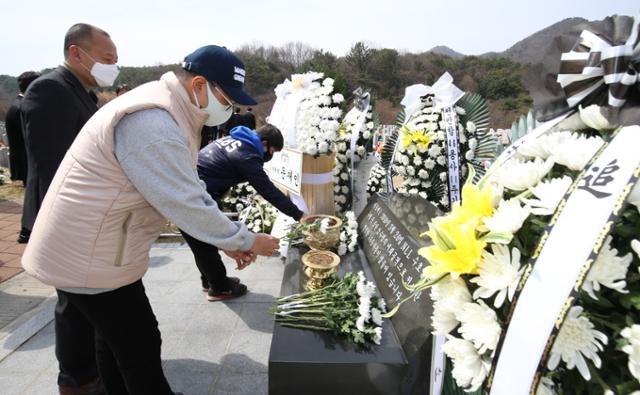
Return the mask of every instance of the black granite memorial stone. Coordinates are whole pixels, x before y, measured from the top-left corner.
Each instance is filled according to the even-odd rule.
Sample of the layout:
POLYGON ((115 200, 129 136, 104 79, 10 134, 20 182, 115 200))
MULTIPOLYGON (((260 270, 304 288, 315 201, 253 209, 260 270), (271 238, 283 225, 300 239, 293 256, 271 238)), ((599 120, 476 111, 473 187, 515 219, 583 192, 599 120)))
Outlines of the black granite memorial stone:
MULTIPOLYGON (((349 394, 428 394, 432 340, 429 325, 432 307, 426 291, 414 301, 405 303, 396 316, 384 322, 381 344, 363 348, 331 334, 290 328, 275 324, 269 359, 269 391, 270 395, 299 394, 349 394)), ((422 199, 398 195, 381 195, 373 198, 358 218, 361 249, 342 257, 338 273, 363 270, 367 278, 374 281, 390 309, 409 294, 401 284, 416 282, 425 263, 417 254, 418 248, 428 244, 417 236, 436 214, 436 208, 422 199)), ((301 292, 305 281, 300 256, 306 252, 306 248, 292 248, 288 255, 281 292, 282 296, 301 292)))

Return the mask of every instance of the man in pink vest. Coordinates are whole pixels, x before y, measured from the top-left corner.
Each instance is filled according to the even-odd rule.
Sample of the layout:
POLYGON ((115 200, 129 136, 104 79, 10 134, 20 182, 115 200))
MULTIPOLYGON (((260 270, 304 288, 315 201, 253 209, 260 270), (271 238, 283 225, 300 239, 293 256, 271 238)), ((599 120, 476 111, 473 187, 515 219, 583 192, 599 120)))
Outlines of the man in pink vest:
POLYGON ((211 45, 200 48, 186 57, 181 70, 167 73, 159 80, 141 86, 111 101, 97 112, 85 125, 62 161, 42 205, 22 261, 25 271, 55 288, 77 314, 76 320, 59 324, 95 331, 98 369, 108 394, 137 394, 173 395, 162 370, 160 355, 160 332, 141 280, 148 267, 150 247, 164 227, 167 218, 193 236, 226 251, 242 266, 254 259, 256 255, 272 255, 278 247, 278 239, 265 234, 252 234, 242 223, 229 221, 220 211, 199 181, 195 168, 203 125, 215 126, 226 122, 233 110, 233 103, 248 105, 256 102, 243 91, 245 72, 243 63, 227 49, 211 45))

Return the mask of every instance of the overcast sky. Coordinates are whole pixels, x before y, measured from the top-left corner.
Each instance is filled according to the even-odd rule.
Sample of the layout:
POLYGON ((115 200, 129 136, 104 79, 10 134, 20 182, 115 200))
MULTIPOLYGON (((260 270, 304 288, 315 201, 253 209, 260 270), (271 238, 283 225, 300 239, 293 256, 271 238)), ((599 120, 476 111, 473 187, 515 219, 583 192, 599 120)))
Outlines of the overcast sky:
POLYGON ((636 0, 465 0, 370 0, 366 1, 332 0, 250 0, 238 1, 188 0, 0 0, 0 74, 17 75, 26 70, 37 70, 62 64, 63 37, 67 29, 76 22, 86 22, 103 28, 110 34, 118 49, 121 66, 136 66, 175 63, 200 46, 208 44, 219 44, 233 49, 245 43, 260 42, 279 46, 289 41, 302 41, 340 56, 345 54, 355 41, 364 41, 375 47, 386 47, 415 52, 425 51, 437 45, 446 45, 463 54, 479 54, 491 51, 503 51, 524 37, 567 17, 582 17, 593 21, 614 14, 639 15, 640 1, 636 0))

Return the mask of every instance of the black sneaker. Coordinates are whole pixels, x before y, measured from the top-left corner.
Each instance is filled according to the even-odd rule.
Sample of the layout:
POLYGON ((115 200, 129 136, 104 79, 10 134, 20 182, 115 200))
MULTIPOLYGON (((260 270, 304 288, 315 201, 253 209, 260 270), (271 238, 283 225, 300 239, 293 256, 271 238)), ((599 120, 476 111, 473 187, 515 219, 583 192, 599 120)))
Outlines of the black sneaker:
POLYGON ((207 300, 211 302, 223 300, 233 299, 245 295, 247 292, 247 288, 244 284, 240 283, 237 278, 229 278, 229 288, 224 290, 218 290, 213 287, 209 289, 207 296, 207 300))
POLYGON ((24 244, 28 243, 30 237, 30 233, 31 233, 28 229, 22 228, 20 232, 16 241, 20 244, 24 244))
MULTIPOLYGON (((208 292, 211 287, 208 281, 203 279, 201 279, 202 285, 202 292, 208 292)), ((231 284, 231 282, 240 283, 240 279, 236 277, 227 277, 228 280, 231 284)))

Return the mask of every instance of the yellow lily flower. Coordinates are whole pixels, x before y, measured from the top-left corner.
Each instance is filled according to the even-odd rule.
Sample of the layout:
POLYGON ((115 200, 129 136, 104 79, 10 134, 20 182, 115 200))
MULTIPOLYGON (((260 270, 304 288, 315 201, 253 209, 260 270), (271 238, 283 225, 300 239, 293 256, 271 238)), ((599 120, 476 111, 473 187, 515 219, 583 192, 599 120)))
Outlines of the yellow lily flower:
POLYGON ((435 245, 421 248, 418 252, 421 256, 425 257, 431 264, 423 270, 423 275, 429 278, 435 278, 448 273, 455 279, 462 274, 478 274, 478 265, 481 259, 481 255, 487 243, 476 238, 476 225, 473 220, 460 224, 450 221, 436 225, 430 226, 431 230, 428 233, 433 236, 434 242, 438 241, 435 245), (454 247, 447 249, 445 244, 450 244, 454 247))

